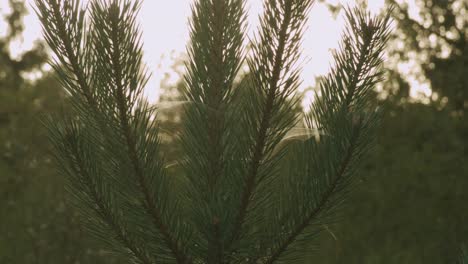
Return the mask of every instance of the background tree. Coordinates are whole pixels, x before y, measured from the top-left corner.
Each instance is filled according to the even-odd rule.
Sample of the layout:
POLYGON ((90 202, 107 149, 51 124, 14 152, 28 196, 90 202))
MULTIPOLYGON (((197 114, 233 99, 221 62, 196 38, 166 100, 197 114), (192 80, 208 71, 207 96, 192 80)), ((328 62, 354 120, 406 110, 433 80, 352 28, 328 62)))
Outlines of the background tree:
POLYGON ((429 80, 433 92, 437 94, 433 99, 438 102, 444 101, 452 111, 464 111, 467 107, 467 90, 468 85, 466 76, 468 56, 466 50, 468 46, 468 20, 467 16, 468 2, 461 0, 433 0, 415 1, 416 11, 410 15, 408 4, 404 2, 400 3, 394 0, 387 1, 397 7, 395 17, 398 22, 398 30, 395 36, 396 40, 404 43, 403 48, 395 48, 393 54, 396 60, 402 62, 415 59, 421 68, 423 76, 429 80))
MULTIPOLYGON (((62 103, 65 96, 54 76, 43 69, 47 59, 47 52, 40 41, 31 49, 24 51, 17 56, 12 55, 11 46, 14 41, 20 38, 23 32, 22 19, 26 12, 23 1, 11 0, 2 2, 1 6, 10 5, 11 13, 4 14, 7 27, 6 35, 0 39, 0 238, 0 263, 22 264, 27 263, 103 263, 104 258, 98 256, 99 248, 91 246, 90 241, 81 231, 81 225, 75 211, 65 201, 64 180, 57 174, 49 156, 50 147, 47 140, 46 131, 40 121, 41 116, 47 113, 52 113, 65 108, 62 103)), ((111 258, 106 263, 114 263, 111 258)))

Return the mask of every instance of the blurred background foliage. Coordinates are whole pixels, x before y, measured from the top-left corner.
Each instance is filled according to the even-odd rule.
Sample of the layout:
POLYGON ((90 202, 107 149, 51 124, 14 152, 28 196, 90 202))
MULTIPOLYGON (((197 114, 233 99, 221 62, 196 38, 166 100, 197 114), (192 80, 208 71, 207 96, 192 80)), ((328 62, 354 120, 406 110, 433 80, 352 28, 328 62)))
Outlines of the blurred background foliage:
POLYGON ((57 263, 117 263, 112 259, 105 255, 81 229, 80 220, 75 212, 67 202, 64 186, 65 181, 57 174, 48 154, 49 147, 45 130, 41 123, 41 116, 48 113, 58 113, 67 107, 61 104, 64 94, 52 73, 44 70, 47 62, 47 51, 41 42, 36 43, 33 48, 13 57, 11 50, 11 43, 20 37, 24 29, 22 19, 27 11, 24 1, 16 0, 1 0, 0 6, 9 5, 11 10, 4 18, 7 26, 6 35, 0 38, 0 264, 57 263))
MULTIPOLYGON (((457 263, 461 244, 468 244, 468 124, 465 118, 468 105, 468 55, 466 51, 468 36, 468 2, 464 0, 416 0, 416 11, 404 1, 387 0, 387 6, 394 5, 395 32, 388 53, 387 67, 388 71, 387 81, 375 92, 384 112, 375 148, 363 166, 357 184, 336 225, 328 227, 318 238, 317 243, 309 247, 310 263, 344 263, 348 264, 393 263, 412 264, 457 263), (411 92, 412 78, 427 84, 433 90, 428 96, 416 98, 411 92)), ((11 42, 20 37, 23 30, 22 16, 27 12, 23 0, 1 0, 1 4, 10 5, 12 11, 4 17, 8 28, 6 35, 0 38, 0 263, 15 264, 40 263, 126 263, 107 254, 81 229, 80 220, 68 202, 63 179, 58 176, 48 156, 46 133, 40 122, 41 115, 67 110, 61 102, 64 95, 52 73, 46 70, 47 51, 39 41, 32 49, 13 57, 10 48, 11 42)), ((169 160, 177 160, 178 152, 171 140, 180 119, 177 109, 181 104, 179 92, 183 83, 171 84, 168 76, 163 81, 159 116, 163 129, 162 140, 169 160)), ((182 76, 183 57, 174 63, 174 70, 182 76)), ((330 12, 337 14, 342 10, 329 2, 330 12)))

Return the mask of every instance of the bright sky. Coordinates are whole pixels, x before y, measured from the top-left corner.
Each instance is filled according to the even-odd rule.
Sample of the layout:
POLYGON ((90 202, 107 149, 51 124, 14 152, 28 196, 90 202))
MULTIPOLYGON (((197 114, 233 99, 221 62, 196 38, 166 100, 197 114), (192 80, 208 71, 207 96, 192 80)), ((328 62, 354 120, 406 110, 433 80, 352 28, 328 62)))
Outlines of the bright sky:
MULTIPOLYGON (((165 72, 168 71, 171 64, 171 60, 168 54, 173 49, 176 54, 185 51, 185 47, 188 39, 188 29, 187 24, 190 14, 190 4, 193 0, 179 0, 175 1, 159 0, 144 0, 141 16, 144 32, 144 38, 147 53, 146 56, 149 65, 154 71, 155 69, 151 87, 157 87, 165 72), (162 58, 160 54, 165 54, 166 56, 162 58)), ((302 87, 305 88, 313 84, 316 76, 324 74, 328 71, 331 58, 331 54, 330 49, 337 48, 344 21, 340 15, 336 22, 335 19, 324 4, 316 4, 311 12, 307 30, 304 39, 303 47, 304 51, 302 60, 305 62, 302 77, 304 81, 302 87)), ((249 24, 248 33, 251 37, 258 25, 258 17, 262 12, 262 8, 263 0, 248 0, 249 15, 248 24, 249 24)), ((372 0, 371 8, 376 11, 383 7, 384 0, 372 0)), ((330 2, 347 4, 353 2, 352 0, 328 1, 330 2)))
MULTIPOLYGON (((190 13, 190 4, 193 0, 144 0, 140 16, 143 32, 145 59, 153 75, 148 85, 147 93, 151 101, 157 100, 160 81, 164 78, 165 74, 170 74, 174 82, 177 81, 177 76, 171 69, 172 59, 185 51, 185 47, 188 39, 188 28, 187 24, 190 13)), ((304 37, 303 46, 303 54, 304 68, 302 76, 303 81, 302 89, 313 85, 316 77, 328 73, 331 57, 331 49, 337 48, 339 38, 344 24, 343 17, 339 16, 335 19, 324 4, 316 3, 310 14, 307 30, 304 37)), ((41 37, 41 27, 35 15, 32 11, 25 19, 25 32, 23 42, 17 44, 21 49, 15 48, 14 50, 28 49, 35 40, 41 37)), ((262 11, 262 0, 247 0, 249 11, 249 29, 248 34, 252 35, 258 24, 258 16, 262 11)), ((369 0, 369 8, 374 12, 380 11, 384 4, 384 0, 369 0)), ((352 4, 354 0, 328 0, 328 3, 352 4)), ((0 12, 7 12, 7 10, 1 10, 2 6, 0 4, 0 12)), ((27 0, 30 6, 34 0, 27 0)), ((2 28, 0 24, 0 36, 2 28)), ((7 0, 0 0, 2 2, 7 0)))

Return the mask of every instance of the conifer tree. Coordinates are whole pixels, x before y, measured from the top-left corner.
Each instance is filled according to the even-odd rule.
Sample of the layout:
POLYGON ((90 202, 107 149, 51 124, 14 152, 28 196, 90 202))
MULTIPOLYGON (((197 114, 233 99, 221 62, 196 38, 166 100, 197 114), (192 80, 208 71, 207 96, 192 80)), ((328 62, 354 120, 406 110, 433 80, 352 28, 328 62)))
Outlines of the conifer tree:
POLYGON ((244 48, 246 23, 245 0, 197 0, 192 6, 191 29, 184 94, 185 100, 182 124, 177 143, 183 151, 178 163, 182 174, 173 175, 162 152, 158 135, 157 108, 150 107, 141 94, 149 77, 143 64, 141 34, 136 19, 141 2, 126 0, 91 0, 87 9, 77 0, 36 0, 38 14, 42 22, 46 40, 56 55, 54 65, 69 96, 67 103, 74 109, 70 114, 52 117, 46 122, 55 150, 55 158, 62 171, 70 181, 70 189, 91 231, 114 251, 126 255, 135 263, 290 263, 304 258, 303 245, 312 242, 323 225, 334 220, 333 214, 347 193, 359 161, 372 142, 372 132, 379 118, 370 92, 382 75, 381 65, 383 48, 388 38, 389 17, 374 17, 359 8, 347 8, 347 25, 330 74, 323 81, 310 113, 303 118, 297 112, 298 97, 294 96, 300 83, 300 45, 308 13, 314 0, 265 0, 259 31, 251 41, 252 53, 244 48), (306 127, 300 141, 286 141, 286 136, 304 118, 306 127), (249 67, 249 73, 239 85, 236 80, 245 61, 249 67))

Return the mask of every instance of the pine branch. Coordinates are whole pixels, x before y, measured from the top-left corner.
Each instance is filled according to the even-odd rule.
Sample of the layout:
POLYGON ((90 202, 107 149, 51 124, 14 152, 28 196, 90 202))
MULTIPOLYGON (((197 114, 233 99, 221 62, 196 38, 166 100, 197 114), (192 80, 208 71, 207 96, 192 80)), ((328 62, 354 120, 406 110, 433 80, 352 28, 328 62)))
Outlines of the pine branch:
POLYGON ((275 62, 268 95, 260 126, 258 135, 254 149, 254 153, 249 171, 250 171, 246 181, 246 189, 242 196, 242 200, 238 218, 235 230, 240 230, 242 226, 242 223, 248 208, 251 197, 255 187, 255 179, 258 172, 259 166, 264 154, 265 143, 267 130, 268 130, 275 97, 279 79, 280 72, 283 62, 282 63, 284 49, 286 40, 286 32, 288 28, 291 17, 291 9, 292 2, 290 1, 286 3, 285 10, 285 16, 280 29, 279 38, 279 45, 276 52, 275 62))
MULTIPOLYGON (((318 127, 323 129, 327 135, 333 135, 333 139, 321 139, 318 143, 314 143, 310 146, 304 146, 304 150, 297 155, 309 156, 318 162, 329 162, 333 160, 332 156, 327 156, 322 160, 317 157, 343 144, 347 146, 340 152, 345 154, 337 159, 338 170, 333 172, 334 165, 331 172, 318 168, 312 172, 307 163, 315 164, 306 158, 304 166, 306 173, 305 177, 313 177, 311 173, 323 173, 326 180, 322 183, 317 183, 309 187, 319 194, 318 199, 313 198, 310 207, 304 207, 310 212, 304 214, 303 218, 284 219, 280 226, 293 226, 274 248, 267 259, 266 263, 272 263, 279 259, 296 240, 315 222, 321 222, 325 212, 331 212, 341 199, 334 198, 348 185, 352 172, 352 168, 369 146, 369 142, 362 136, 369 134, 376 118, 371 116, 363 119, 362 115, 367 111, 373 111, 369 107, 369 100, 370 92, 376 82, 380 80, 382 72, 379 68, 381 61, 382 51, 389 34, 388 29, 389 17, 372 19, 369 14, 356 9, 347 8, 346 13, 348 22, 347 29, 342 41, 341 52, 335 54, 336 68, 332 70, 330 75, 321 83, 321 91, 322 97, 317 98, 312 108, 312 114, 308 124, 316 123, 318 127), (339 124, 347 122, 349 122, 351 134, 343 133, 348 129, 339 124), (306 149, 311 149, 312 153, 307 154, 306 149), (334 175, 328 179, 327 174, 334 175), (324 187, 326 191, 321 191, 324 187), (318 148, 314 149, 315 144, 318 148)), ((307 193, 311 191, 304 188, 304 193, 291 201, 291 207, 299 200, 307 200, 307 193)), ((308 231, 311 235, 316 232, 308 231)))
POLYGON ((139 76, 133 72, 123 71, 122 62, 129 63, 137 72, 141 72, 141 45, 137 44, 139 42, 137 29, 134 23, 135 14, 139 8, 139 1, 131 5, 128 1, 124 3, 121 11, 116 1, 112 1, 107 7, 106 0, 92 2, 92 8, 94 16, 93 22, 95 27, 99 28, 97 33, 96 40, 100 41, 108 36, 110 41, 110 45, 103 46, 99 51, 105 51, 101 59, 105 63, 111 60, 110 69, 98 68, 101 70, 109 70, 108 77, 111 83, 115 85, 116 90, 114 95, 118 112, 119 124, 125 139, 128 157, 133 168, 136 179, 143 195, 143 203, 145 209, 152 219, 153 223, 161 233, 167 246, 172 252, 178 263, 191 263, 190 259, 183 251, 163 220, 156 204, 154 195, 150 190, 137 153, 137 146, 135 140, 137 136, 131 127, 129 112, 132 108, 132 98, 138 98, 141 94, 146 78, 144 74, 139 76), (132 74, 132 76, 124 76, 127 74, 132 74))
MULTIPOLYGON (((297 59, 296 54, 299 51, 297 46, 300 41, 302 34, 302 28, 305 23, 306 14, 314 1, 300 1, 292 0, 276 1, 266 0, 265 5, 266 10, 262 22, 262 34, 259 41, 254 44, 254 56, 248 61, 253 75, 255 85, 262 87, 264 82, 268 82, 266 89, 266 102, 261 113, 260 123, 255 140, 248 172, 245 182, 245 186, 241 197, 241 201, 233 230, 234 233, 229 244, 233 243, 241 234, 243 225, 250 206, 252 197, 258 184, 257 179, 260 167, 265 158, 269 154, 267 150, 270 139, 267 135, 276 129, 271 127, 272 118, 275 114, 277 102, 285 99, 297 87, 296 78, 294 71, 291 67, 297 59), (270 50, 273 43, 276 44, 275 50, 270 50), (270 55, 274 56, 273 61, 271 61, 270 55), (287 76, 289 70, 290 76, 287 76), (287 85, 281 85, 280 82, 287 85), (271 65, 271 69, 267 68, 271 65), (279 88, 283 88, 282 92, 279 88)), ((286 123, 285 128, 279 128, 280 133, 273 135, 281 139, 281 130, 287 130, 295 121, 290 119, 290 124, 286 123)))
POLYGON ((194 220, 200 228, 206 242, 208 263, 222 263, 224 256, 224 239, 226 231, 223 227, 229 223, 231 217, 226 212, 230 206, 220 203, 223 197, 231 197, 226 192, 226 188, 235 177, 236 172, 231 169, 234 155, 230 151, 236 143, 235 138, 230 133, 236 123, 236 107, 233 102, 234 96, 233 85, 243 59, 243 44, 245 32, 245 8, 243 0, 198 0, 192 7, 192 18, 190 23, 191 39, 188 49, 190 59, 187 65, 186 83, 184 94, 187 100, 193 103, 185 112, 186 116, 184 120, 185 128, 181 137, 181 142, 184 146, 187 157, 185 166, 187 176, 198 193, 196 206, 203 205, 202 213, 196 216, 194 220))
POLYGON ((82 43, 85 11, 80 7, 80 1, 74 0, 66 1, 60 4, 58 0, 35 0, 37 8, 35 11, 41 20, 45 35, 45 39, 56 55, 60 54, 63 56, 58 56, 59 62, 53 63, 54 69, 62 76, 61 81, 65 81, 65 86, 71 94, 82 94, 88 101, 90 105, 97 106, 93 96, 79 59, 82 51, 81 47, 82 43), (76 86, 71 82, 66 80, 72 80, 76 81, 76 86))
MULTIPOLYGON (((97 103, 92 94, 88 81, 82 68, 82 63, 78 58, 84 54, 78 54, 82 51, 81 47, 82 43, 85 11, 81 8, 79 1, 67 1, 61 4, 55 0, 50 0, 44 1, 36 0, 37 9, 36 12, 42 22, 44 29, 46 39, 53 51, 57 54, 62 54, 58 58, 59 62, 54 63, 53 66, 62 78, 60 79, 64 85, 72 95, 83 95, 95 113, 98 112, 97 103)), ((116 234, 118 240, 122 242, 122 245, 128 248, 141 263, 152 263, 127 235, 127 231, 115 221, 116 217, 111 210, 106 204, 102 195, 95 188, 91 176, 87 174, 79 155, 77 146, 69 144, 68 148, 74 152, 70 154, 72 159, 76 159, 78 168, 75 173, 82 176, 83 182, 83 188, 87 188, 89 196, 97 206, 97 208, 93 208, 101 218, 116 234)), ((49 122, 50 126, 52 127, 53 122, 49 122)), ((67 149, 60 151, 66 153, 67 149)), ((66 137, 62 137, 65 142, 66 137)))
POLYGON ((271 264, 278 260, 281 256, 287 249, 295 240, 323 211, 327 209, 326 205, 330 200, 337 190, 339 184, 344 178, 352 159, 357 142, 356 142, 359 135, 359 131, 356 131, 355 134, 351 140, 350 145, 338 172, 333 181, 326 192, 322 196, 321 200, 313 211, 305 218, 303 222, 298 225, 295 229, 280 245, 271 255, 264 264, 271 264))

